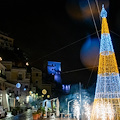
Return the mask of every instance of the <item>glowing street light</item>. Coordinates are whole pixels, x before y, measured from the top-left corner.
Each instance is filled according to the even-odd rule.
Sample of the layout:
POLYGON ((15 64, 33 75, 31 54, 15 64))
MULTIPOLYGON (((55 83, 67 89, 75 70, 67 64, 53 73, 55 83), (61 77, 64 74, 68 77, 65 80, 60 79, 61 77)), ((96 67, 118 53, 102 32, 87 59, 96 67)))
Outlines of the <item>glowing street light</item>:
POLYGON ((0 61, 2 61, 2 57, 0 57, 0 61))
POLYGON ((19 96, 17 96, 16 99, 19 100, 19 96))
POLYGON ((19 84, 18 82, 16 85, 17 88, 20 88, 21 86, 20 82, 19 84))
POLYGON ((26 66, 29 66, 29 64, 30 63, 26 62, 26 66))
POLYGON ((24 88, 24 91, 26 91, 26 88, 24 88))

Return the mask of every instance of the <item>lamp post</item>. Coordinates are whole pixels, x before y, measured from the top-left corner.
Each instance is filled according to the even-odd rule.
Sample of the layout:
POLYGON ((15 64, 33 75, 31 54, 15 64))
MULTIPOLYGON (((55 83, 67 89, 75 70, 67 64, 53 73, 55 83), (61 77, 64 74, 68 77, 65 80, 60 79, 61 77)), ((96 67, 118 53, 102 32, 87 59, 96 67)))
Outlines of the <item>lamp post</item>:
POLYGON ((68 120, 69 118, 69 103, 70 103, 76 99, 74 99, 69 101, 68 102, 68 120))
POLYGON ((0 57, 0 63, 2 61, 2 57, 0 57))

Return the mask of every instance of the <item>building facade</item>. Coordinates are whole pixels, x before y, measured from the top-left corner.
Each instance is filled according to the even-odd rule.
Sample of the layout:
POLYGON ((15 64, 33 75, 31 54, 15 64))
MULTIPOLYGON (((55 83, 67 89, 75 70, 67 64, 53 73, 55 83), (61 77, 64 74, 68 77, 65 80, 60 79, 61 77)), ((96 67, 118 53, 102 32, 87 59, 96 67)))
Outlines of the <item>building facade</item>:
POLYGON ((15 85, 10 83, 6 80, 6 74, 5 70, 6 72, 6 67, 2 64, 0 62, 0 106, 4 106, 2 107, 8 110, 10 110, 10 107, 15 107, 15 98, 14 100, 15 96, 14 95, 15 85))
POLYGON ((0 47, 5 49, 6 48, 10 50, 14 49, 13 48, 13 45, 14 39, 10 37, 8 37, 8 35, 4 33, 0 33, 0 47))
POLYGON ((49 95, 51 96, 51 84, 43 84, 42 81, 42 71, 36 68, 32 67, 31 70, 31 83, 32 81, 31 85, 31 89, 33 92, 37 92, 37 88, 39 88, 41 90, 41 94, 42 94, 42 90, 46 89, 45 90, 47 91, 46 96, 49 95))
MULTIPOLYGON (((30 87, 30 78, 28 77, 26 68, 22 68, 16 67, 16 68, 12 66, 12 62, 10 61, 2 61, 2 63, 6 68, 6 79, 9 84, 13 84, 15 85, 14 91, 14 95, 17 100, 21 103, 25 102, 26 101, 26 97, 29 93, 30 87), (21 86, 18 86, 19 85, 21 86)), ((6 84, 6 88, 7 90, 7 86, 8 84, 6 84)))

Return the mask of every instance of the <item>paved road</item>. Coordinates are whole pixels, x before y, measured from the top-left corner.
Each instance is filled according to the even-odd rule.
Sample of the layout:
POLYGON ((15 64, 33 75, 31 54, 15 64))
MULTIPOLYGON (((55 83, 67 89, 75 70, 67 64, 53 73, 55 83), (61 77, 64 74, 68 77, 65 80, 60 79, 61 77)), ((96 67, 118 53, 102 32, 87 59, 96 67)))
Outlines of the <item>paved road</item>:
POLYGON ((29 110, 28 111, 19 115, 7 118, 7 117, 3 119, 0 120, 33 120, 32 117, 32 112, 33 111, 29 110))
MULTIPOLYGON (((0 119, 1 120, 33 120, 32 116, 32 112, 33 111, 29 110, 28 111, 22 114, 15 116, 7 118, 0 119)), ((67 119, 69 118, 61 118, 63 119, 59 118, 54 119, 57 120, 69 120, 67 119)), ((48 119, 39 119, 42 120, 50 120, 48 119)), ((75 119, 69 119, 70 120, 77 120, 75 119)))

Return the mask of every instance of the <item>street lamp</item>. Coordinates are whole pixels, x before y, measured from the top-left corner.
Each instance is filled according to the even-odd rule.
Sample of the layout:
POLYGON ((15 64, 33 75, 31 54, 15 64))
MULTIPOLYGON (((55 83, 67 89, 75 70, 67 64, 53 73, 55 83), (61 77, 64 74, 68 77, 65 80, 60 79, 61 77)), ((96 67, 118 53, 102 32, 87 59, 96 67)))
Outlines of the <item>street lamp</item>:
POLYGON ((68 119, 69 117, 69 103, 70 103, 76 99, 74 99, 69 101, 68 102, 68 119))
POLYGON ((26 66, 29 66, 29 64, 30 63, 26 62, 26 66))
POLYGON ((16 85, 17 88, 20 88, 21 86, 20 82, 19 84, 18 82, 16 85))
POLYGON ((17 96, 16 99, 19 100, 19 96, 17 96))
POLYGON ((2 61, 2 57, 0 57, 0 61, 2 61))

